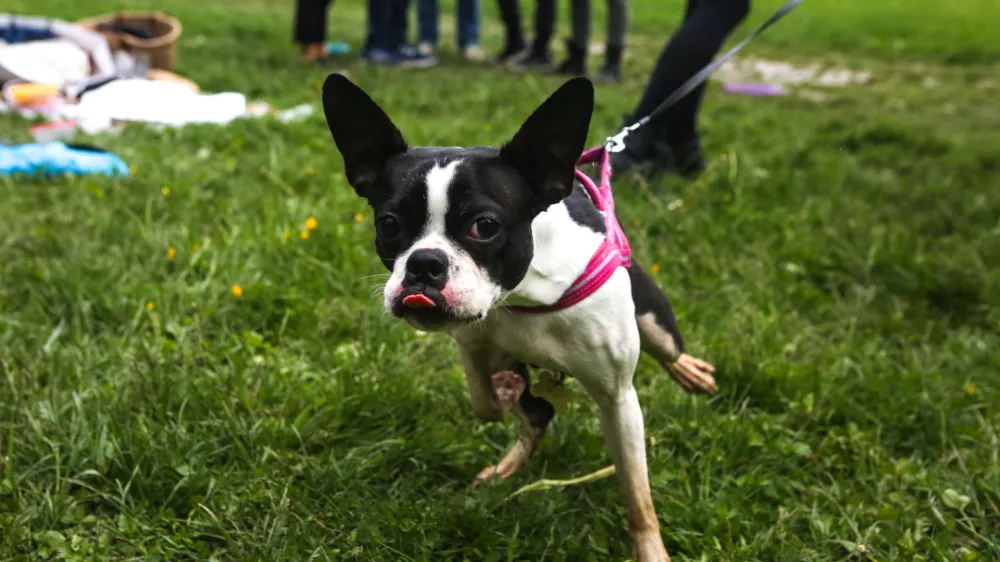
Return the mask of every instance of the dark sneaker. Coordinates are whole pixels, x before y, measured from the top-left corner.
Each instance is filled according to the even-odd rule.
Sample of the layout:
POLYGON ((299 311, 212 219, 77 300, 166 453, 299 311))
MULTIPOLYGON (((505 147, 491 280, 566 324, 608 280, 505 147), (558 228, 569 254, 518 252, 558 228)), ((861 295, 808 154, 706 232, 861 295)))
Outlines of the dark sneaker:
POLYGON ((372 48, 365 53, 365 57, 368 62, 372 64, 390 66, 396 66, 400 64, 402 60, 400 54, 391 52, 385 49, 377 48, 372 48))
MULTIPOLYGON (((650 139, 652 135, 661 136, 661 131, 653 124, 642 127, 625 138, 625 149, 611 155, 612 170, 617 174, 635 173, 649 181, 666 174, 674 174, 687 179, 694 179, 708 166, 702 151, 699 139, 695 137, 681 141, 668 142, 660 139, 650 139)), ((632 122, 627 118, 623 126, 632 122)))
POLYGON ((610 44, 606 46, 605 55, 605 62, 602 68, 593 76, 593 80, 597 82, 608 83, 619 83, 621 80, 621 63, 624 50, 622 46, 610 44))
POLYGON ((699 146, 687 148, 685 152, 676 152, 668 147, 665 143, 657 143, 651 149, 652 155, 641 155, 629 148, 626 139, 626 148, 622 151, 611 155, 611 164, 613 172, 619 174, 629 173, 638 175, 647 181, 651 181, 665 175, 673 174, 689 180, 697 178, 707 167, 707 162, 699 146))
POLYGON ((432 53, 428 53, 411 46, 405 46, 400 49, 400 66, 406 68, 428 68, 437 65, 437 59, 432 53))
POLYGON ((640 146, 634 133, 625 138, 625 147, 621 152, 612 153, 610 161, 613 173, 618 174, 625 174, 636 173, 645 177, 656 162, 672 162, 672 154, 664 147, 660 147, 653 155, 647 146, 640 146))
POLYGON ((566 41, 567 53, 567 57, 562 63, 558 65, 554 71, 557 74, 577 76, 582 76, 586 74, 586 52, 582 47, 578 46, 572 41, 566 41))
POLYGON ((571 59, 566 59, 554 69, 554 73, 556 74, 572 76, 584 76, 586 73, 584 62, 571 59))
POLYGON ((610 66, 606 65, 592 76, 592 81, 599 83, 621 83, 621 69, 617 66, 610 66))
POLYGON ((493 59, 494 64, 500 66, 506 66, 518 61, 522 57, 524 56, 527 48, 527 44, 519 44, 521 45, 507 46, 499 53, 493 59))
POLYGON ((551 56, 547 53, 542 54, 533 52, 526 57, 515 63, 513 67, 518 70, 525 71, 547 72, 552 69, 551 56))
POLYGON ((682 177, 689 179, 693 179, 700 175, 707 167, 707 161, 703 152, 698 138, 694 138, 682 143, 673 143, 671 147, 674 163, 674 171, 682 177))

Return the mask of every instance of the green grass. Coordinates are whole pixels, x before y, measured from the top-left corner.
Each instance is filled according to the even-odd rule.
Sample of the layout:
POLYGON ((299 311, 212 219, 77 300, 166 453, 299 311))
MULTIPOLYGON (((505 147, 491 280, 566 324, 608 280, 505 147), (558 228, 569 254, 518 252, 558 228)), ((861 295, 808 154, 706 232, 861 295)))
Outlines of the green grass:
MULTIPOLYGON (((516 433, 513 423, 486 425, 473 418, 453 343, 443 336, 422 336, 384 316, 369 292, 383 270, 373 251, 370 213, 344 182, 340 161, 319 112, 301 123, 260 120, 158 131, 138 126, 93 141, 121 155, 136 169, 133 178, 0 179, 0 560, 623 560, 630 557, 623 504, 615 480, 506 498, 514 489, 540 478, 570 478, 608 465, 593 404, 581 399, 555 421, 541 449, 512 481, 478 490, 467 486, 478 470, 499 457, 516 433), (319 221, 307 240, 299 237, 308 216, 319 221)), ((696 183, 617 181, 618 209, 642 263, 656 264, 693 352, 716 363, 721 394, 711 399, 687 396, 648 359, 635 375, 646 419, 652 485, 665 541, 675 560, 790 561, 879 560, 996 560, 1000 555, 1000 164, 997 2, 811 0, 748 50, 755 55, 829 61, 873 71, 872 85, 827 91, 825 100, 732 98, 712 89, 701 120, 712 167, 696 183)), ((369 68, 353 59, 324 68, 301 69, 290 41, 290 1, 176 1, 169 4, 185 25, 178 70, 210 91, 234 89, 282 106, 318 101, 318 80, 342 66, 387 109, 413 145, 502 143, 560 81, 463 65, 446 53, 443 66, 419 74, 369 68)), ((630 110, 664 38, 679 19, 680 2, 635 1, 635 32, 624 85, 600 88, 591 141, 613 134, 621 113, 630 110)), ((159 2, 13 0, 11 11, 73 18, 128 7, 154 8, 159 2)), ((363 3, 337 2, 330 30, 358 46, 363 30, 363 3)), ((2 137, 26 140, 26 122, 2 116, 2 137)), ((499 45, 495 6, 485 2, 487 47, 499 45)), ((780 2, 756 3, 753 23, 780 2)), ((450 8, 443 43, 451 50, 450 8)))

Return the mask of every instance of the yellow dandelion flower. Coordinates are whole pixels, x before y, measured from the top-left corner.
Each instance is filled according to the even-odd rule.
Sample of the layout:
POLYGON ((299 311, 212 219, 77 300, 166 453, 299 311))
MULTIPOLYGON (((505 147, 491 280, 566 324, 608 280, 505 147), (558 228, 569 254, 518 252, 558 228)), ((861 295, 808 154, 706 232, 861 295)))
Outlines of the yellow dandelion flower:
POLYGON ((640 218, 636 218, 635 220, 634 218, 634 223, 636 226, 640 226, 642 224, 642 220, 640 218))
POLYGON ((236 297, 240 297, 243 295, 243 291, 240 285, 236 284, 232 287, 231 291, 232 295, 236 297))
POLYGON ((306 229, 311 230, 317 228, 318 224, 318 220, 313 217, 309 217, 306 221, 305 223, 306 229))
POLYGON ((168 186, 164 186, 161 188, 161 192, 164 197, 169 196, 171 192, 171 190, 168 186))
POLYGON ((176 249, 172 247, 168 249, 167 254, 168 260, 174 260, 176 253, 176 249))
POLYGON ((310 167, 305 169, 305 175, 310 176, 314 175, 314 171, 313 168, 310 167))
POLYGON ((147 301, 145 307, 147 311, 152 311, 155 307, 155 305, 153 301, 147 301))
POLYGON ((657 264, 653 264, 652 267, 652 271, 655 273, 660 271, 660 266, 657 264))
POLYGON ((136 167, 134 165, 130 165, 129 167, 130 173, 131 175, 135 175, 136 171, 136 167))
POLYGON ((193 244, 192 245, 192 251, 196 252, 200 250, 201 246, 199 243, 195 243, 193 244))
POLYGON ((354 220, 357 222, 362 222, 364 219, 364 217, 362 213, 358 213, 354 216, 354 220))
POLYGON ((308 239, 310 234, 309 235, 309 230, 302 230, 300 233, 300 237, 303 239, 308 239))
POLYGON ((284 239, 288 239, 290 235, 290 233, 288 229, 284 229, 283 233, 282 235, 284 239))
POLYGON ((966 394, 971 396, 976 394, 977 390, 976 389, 971 383, 967 383, 964 387, 964 390, 966 394))

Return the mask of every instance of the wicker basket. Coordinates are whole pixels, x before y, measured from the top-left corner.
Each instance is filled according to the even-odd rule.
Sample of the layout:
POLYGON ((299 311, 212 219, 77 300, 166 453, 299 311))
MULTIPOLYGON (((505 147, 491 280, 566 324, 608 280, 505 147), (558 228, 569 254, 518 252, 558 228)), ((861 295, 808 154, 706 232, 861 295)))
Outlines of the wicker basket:
POLYGON ((176 63, 177 40, 183 30, 179 20, 163 12, 118 12, 113 14, 109 14, 78 20, 78 24, 99 33, 105 37, 112 52, 122 50, 134 55, 145 55, 148 59, 151 68, 173 71, 176 63), (150 39, 143 39, 123 32, 97 29, 102 24, 125 24, 147 30, 155 36, 150 39))

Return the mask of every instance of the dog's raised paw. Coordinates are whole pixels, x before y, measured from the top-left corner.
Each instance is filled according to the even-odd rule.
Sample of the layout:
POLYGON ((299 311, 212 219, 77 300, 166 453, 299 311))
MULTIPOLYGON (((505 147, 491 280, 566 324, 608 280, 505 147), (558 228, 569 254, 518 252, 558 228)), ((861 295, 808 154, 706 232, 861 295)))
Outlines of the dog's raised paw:
POLYGON ((716 370, 712 365, 705 361, 686 354, 681 354, 676 361, 667 367, 671 375, 687 392, 698 393, 715 394, 718 389, 712 373, 716 370))
POLYGON ((518 402, 526 387, 525 381, 518 373, 511 371, 503 371, 491 375, 492 386, 496 394, 502 410, 505 414, 511 410, 518 402))

